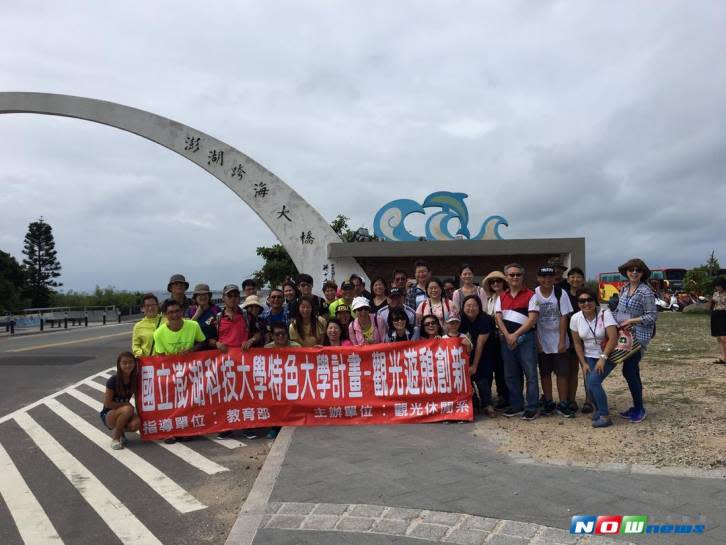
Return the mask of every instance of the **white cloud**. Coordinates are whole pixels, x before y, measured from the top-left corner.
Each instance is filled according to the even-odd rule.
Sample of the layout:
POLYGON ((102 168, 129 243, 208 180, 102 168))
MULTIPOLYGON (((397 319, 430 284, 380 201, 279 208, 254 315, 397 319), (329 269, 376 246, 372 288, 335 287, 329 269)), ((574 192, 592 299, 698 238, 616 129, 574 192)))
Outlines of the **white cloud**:
MULTIPOLYGON (((511 221, 505 237, 587 236, 589 273, 611 268, 626 255, 640 255, 657 263, 688 266, 700 263, 713 248, 723 256, 726 128, 726 70, 722 63, 726 7, 715 2, 694 8, 685 2, 635 3, 512 2, 492 4, 469 2, 334 4, 314 1, 267 4, 227 2, 204 5, 177 2, 123 5, 18 3, 4 7, 0 26, 0 89, 57 92, 115 101, 170 117, 230 143, 281 177, 327 217, 350 215, 353 225, 370 225, 377 209, 392 198, 422 198, 436 189, 467 192, 473 232, 485 216, 500 213, 511 221)), ((42 214, 54 225, 66 288, 91 289, 96 283, 128 288, 159 288, 174 271, 214 285, 239 280, 260 265, 254 247, 274 241, 270 233, 249 208, 214 178, 167 150, 121 131, 70 119, 0 115, 0 248, 19 257, 27 224, 42 214)))

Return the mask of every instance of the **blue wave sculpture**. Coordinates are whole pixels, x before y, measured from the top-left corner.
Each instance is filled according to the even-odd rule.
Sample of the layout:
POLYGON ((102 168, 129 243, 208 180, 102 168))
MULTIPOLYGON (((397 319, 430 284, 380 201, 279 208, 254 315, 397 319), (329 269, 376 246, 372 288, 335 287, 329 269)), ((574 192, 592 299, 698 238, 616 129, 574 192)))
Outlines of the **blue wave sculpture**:
POLYGON ((409 199, 397 199, 386 204, 377 212, 374 221, 374 235, 380 239, 391 241, 414 241, 420 239, 405 228, 405 218, 411 214, 426 214, 425 208, 440 208, 439 212, 434 213, 427 221, 425 225, 425 234, 427 240, 452 240, 462 237, 472 240, 502 240, 499 227, 509 225, 504 217, 497 215, 490 216, 485 219, 478 234, 472 237, 468 228, 469 218, 468 210, 464 200, 469 195, 462 193, 456 193, 441 191, 430 194, 421 204, 409 199), (451 234, 449 224, 455 219, 458 224, 458 229, 454 235, 451 234))

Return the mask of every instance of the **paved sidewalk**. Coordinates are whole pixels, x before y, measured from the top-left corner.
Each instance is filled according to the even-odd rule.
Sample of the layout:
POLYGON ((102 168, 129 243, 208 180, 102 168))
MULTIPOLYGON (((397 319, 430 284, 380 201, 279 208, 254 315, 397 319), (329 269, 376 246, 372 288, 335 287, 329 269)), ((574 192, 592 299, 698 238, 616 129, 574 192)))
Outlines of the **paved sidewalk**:
MULTIPOLYGON (((261 526, 254 539, 254 545, 305 543, 363 543, 376 544, 436 542, 481 543, 500 545, 597 543, 596 539, 579 540, 568 533, 571 515, 629 514, 648 515, 660 522, 671 516, 705 517, 707 532, 701 535, 644 535, 615 542, 674 544, 690 542, 713 545, 726 543, 726 482, 722 479, 704 479, 647 474, 627 474, 581 468, 521 463, 495 451, 493 443, 474 435, 471 424, 296 428, 265 508, 267 515, 259 519, 261 526)), ((673 523, 682 523, 681 518, 672 518, 673 523)))

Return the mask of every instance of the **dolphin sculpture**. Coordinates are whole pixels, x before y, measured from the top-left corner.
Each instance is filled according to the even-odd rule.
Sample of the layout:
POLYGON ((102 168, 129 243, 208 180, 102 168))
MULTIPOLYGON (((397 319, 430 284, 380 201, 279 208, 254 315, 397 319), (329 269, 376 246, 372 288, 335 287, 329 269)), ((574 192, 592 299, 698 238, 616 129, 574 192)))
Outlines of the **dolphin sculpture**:
POLYGON ((499 227, 502 225, 509 227, 507 220, 503 217, 498 215, 492 215, 485 219, 482 225, 480 232, 475 236, 470 239, 473 240, 501 240, 502 236, 499 232, 499 227))
POLYGON ((388 203, 377 212, 373 223, 375 236, 382 240, 395 241, 416 241, 419 239, 406 230, 404 222, 408 215, 416 213, 425 214, 424 208, 418 202, 408 199, 398 199, 388 203))
POLYGON ((450 240, 455 238, 448 230, 448 224, 450 220, 456 219, 460 222, 460 227, 456 234, 462 235, 466 238, 471 238, 468 229, 469 215, 464 200, 468 195, 464 193, 455 193, 442 191, 430 194, 423 203, 423 208, 439 207, 442 211, 433 215, 426 223, 426 236, 431 240, 450 240))

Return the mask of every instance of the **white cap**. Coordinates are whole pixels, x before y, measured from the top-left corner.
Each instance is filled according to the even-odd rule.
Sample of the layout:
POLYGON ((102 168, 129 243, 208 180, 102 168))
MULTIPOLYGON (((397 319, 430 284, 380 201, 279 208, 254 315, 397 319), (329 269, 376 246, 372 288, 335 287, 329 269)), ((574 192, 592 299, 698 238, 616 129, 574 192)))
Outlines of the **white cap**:
POLYGON ((354 298, 354 299, 351 306, 353 311, 356 311, 361 308, 366 307, 370 309, 371 304, 367 298, 361 296, 354 298))

